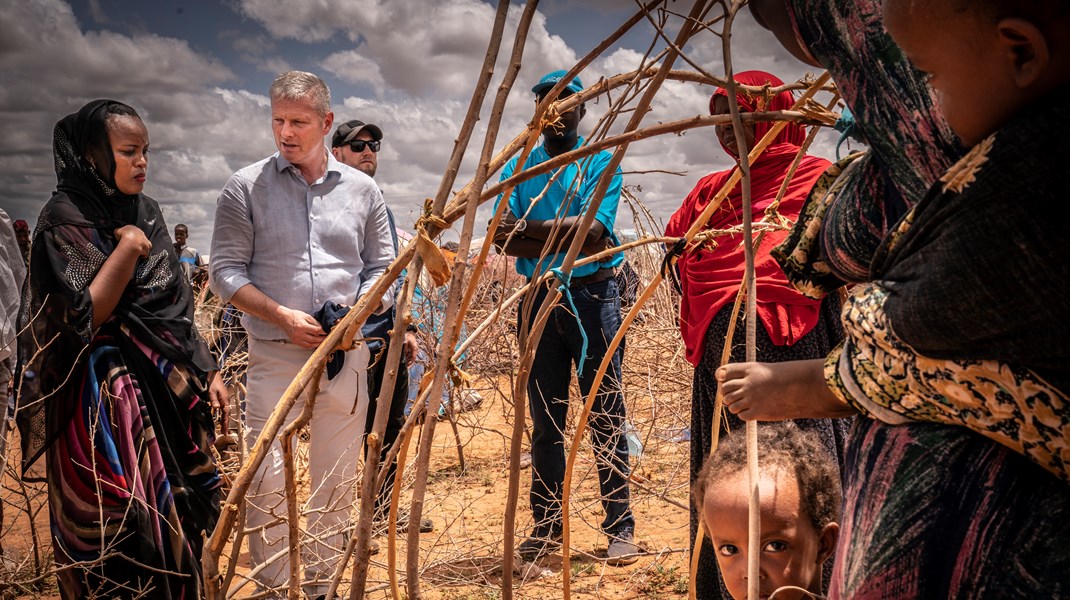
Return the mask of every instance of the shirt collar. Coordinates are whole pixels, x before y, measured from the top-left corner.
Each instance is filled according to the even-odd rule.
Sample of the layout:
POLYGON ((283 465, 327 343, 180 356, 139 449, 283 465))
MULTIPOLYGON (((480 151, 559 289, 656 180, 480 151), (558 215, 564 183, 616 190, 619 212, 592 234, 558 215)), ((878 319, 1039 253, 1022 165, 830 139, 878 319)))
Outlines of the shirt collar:
MULTIPOLYGON (((549 155, 545 148, 545 142, 539 146, 538 145, 538 150, 540 150, 543 156, 540 162, 543 162, 549 158, 549 155)), ((578 149, 585 144, 585 138, 582 136, 577 136, 577 140, 576 144, 570 151, 578 149)))
MULTIPOLYGON (((332 152, 324 145, 327 158, 327 162, 326 171, 323 179, 326 181, 334 174, 335 177, 341 177, 341 168, 342 163, 335 158, 332 152)), ((295 170, 300 171, 295 166, 286 159, 278 151, 273 155, 277 172, 281 173, 290 167, 294 167, 295 170)))
POLYGON ((327 148, 327 168, 326 173, 328 176, 333 173, 341 177, 342 170, 344 165, 341 161, 337 160, 331 151, 327 148))

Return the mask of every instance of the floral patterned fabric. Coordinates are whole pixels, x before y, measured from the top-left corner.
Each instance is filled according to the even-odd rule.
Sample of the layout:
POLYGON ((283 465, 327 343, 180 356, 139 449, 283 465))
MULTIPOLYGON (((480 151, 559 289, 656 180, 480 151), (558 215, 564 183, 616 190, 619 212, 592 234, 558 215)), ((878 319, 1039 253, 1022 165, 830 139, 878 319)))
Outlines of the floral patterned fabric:
POLYGON ((866 157, 865 153, 855 153, 830 166, 815 182, 794 227, 782 244, 771 249, 770 254, 775 258, 798 291, 806 297, 820 299, 830 291, 842 286, 844 281, 834 272, 828 260, 823 257, 820 236, 829 209, 842 193, 851 193, 849 184, 852 180, 852 172, 861 168, 866 157))
POLYGON ((1011 120, 949 169, 888 235, 872 259, 873 282, 854 289, 844 309, 845 342, 826 362, 826 377, 834 392, 865 415, 849 437, 844 518, 831 598, 1060 598, 1068 596, 1070 482, 1070 399, 1070 239, 1061 220, 1070 186, 1062 176, 1064 156, 1045 149, 1059 146, 1070 132, 1070 89, 1063 88, 1011 120))
POLYGON ((878 281, 856 288, 844 310, 846 341, 841 351, 829 357, 828 377, 837 393, 861 411, 889 424, 924 421, 962 425, 1023 455, 1064 480, 1070 481, 1070 327, 1065 316, 1070 310, 1070 246, 1064 225, 1049 216, 1060 211, 1070 192, 1070 186, 1056 177, 1058 158, 1026 149, 1046 147, 1070 132, 1064 122, 1070 118, 1070 101, 1058 100, 1015 119, 973 149, 944 175, 928 196, 906 215, 877 252, 874 268, 878 281), (1022 186, 1029 190, 1028 200, 1018 200, 1022 186))
POLYGON ((990 360, 956 360, 934 359, 917 354, 893 332, 883 307, 889 291, 878 284, 868 284, 854 289, 844 308, 844 327, 850 341, 827 358, 827 379, 835 383, 833 392, 863 414, 889 424, 900 424, 915 421, 962 425, 1019 453, 1066 481, 1070 481, 1070 398, 1028 369, 990 360))
POLYGON ((1070 242, 1061 219, 1069 191, 1064 177, 1065 153, 1046 149, 1064 147, 1070 121, 1067 89, 1058 90, 1009 123, 957 165, 961 151, 935 106, 927 85, 883 30, 879 0, 787 0, 800 42, 831 72, 870 149, 863 156, 837 166, 843 181, 818 182, 796 227, 777 255, 792 283, 816 297, 843 282, 873 282, 854 291, 845 308, 845 342, 826 365, 830 388, 868 416, 856 419, 847 443, 843 521, 829 597, 868 599, 961 598, 1070 598, 1070 488, 1065 479, 1065 396, 1070 387, 1070 242))

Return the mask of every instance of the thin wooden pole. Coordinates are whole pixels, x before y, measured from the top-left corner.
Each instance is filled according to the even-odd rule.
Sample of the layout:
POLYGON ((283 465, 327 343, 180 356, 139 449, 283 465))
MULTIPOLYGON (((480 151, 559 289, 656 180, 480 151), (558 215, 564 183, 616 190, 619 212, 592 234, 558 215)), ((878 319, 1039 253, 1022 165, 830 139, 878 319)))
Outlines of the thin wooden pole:
MULTIPOLYGON (((739 0, 734 0, 726 15, 722 39, 722 44, 725 68, 726 87, 735 140, 738 148, 743 210, 743 242, 745 261, 745 280, 747 285, 745 315, 746 348, 745 355, 748 363, 756 359, 756 284, 754 276, 754 247, 752 233, 752 216, 751 177, 746 136, 740 116, 736 85, 732 63, 731 40, 731 28, 737 12, 744 3, 739 0)), ((748 485, 749 493, 748 545, 747 575, 748 579, 748 600, 757 600, 760 592, 760 560, 761 556, 760 521, 760 498, 759 485, 760 477, 757 440, 757 421, 746 421, 746 436, 748 485)))
MULTIPOLYGON (((671 49, 666 55, 657 73, 652 79, 636 106, 632 117, 625 128, 625 132, 637 130, 653 99, 670 72, 679 52, 671 49)), ((628 147, 626 143, 617 147, 593 194, 580 225, 582 232, 589 229, 611 180, 628 147)), ((567 492, 571 483, 571 470, 566 467, 562 495, 562 553, 563 597, 568 600, 571 592, 570 551, 570 529, 567 492)), ((682 23, 676 39, 681 48, 689 38, 694 30, 694 21, 707 10, 707 0, 696 0, 688 19, 682 23)), ((560 269, 570 273, 583 242, 583 236, 576 235, 560 269)), ((548 293, 543 306, 553 306, 560 296, 560 292, 548 293)), ((575 438, 569 453, 573 460, 581 438, 575 438)), ((600 387, 600 378, 592 386, 590 391, 592 402, 600 387)), ((612 358, 615 348, 609 348, 603 358, 603 365, 608 365, 607 360, 612 358)), ((622 324, 614 338, 618 339, 627 328, 622 324)), ((623 382, 615 382, 619 387, 623 382)))
POLYGON ((397 548, 396 531, 400 494, 405 468, 405 464, 410 443, 415 428, 411 428, 398 438, 402 441, 397 457, 397 465, 391 497, 388 525, 387 550, 387 556, 388 576, 392 595, 395 600, 402 600, 398 582, 397 563, 397 548))
MULTIPOLYGON (((428 394, 432 398, 439 398, 449 371, 453 351, 460 333, 461 307, 467 261, 479 202, 473 197, 467 204, 448 297, 445 322, 447 326, 439 345, 434 377, 428 394)), ((536 13, 537 0, 529 0, 525 6, 517 26, 510 62, 496 95, 486 133, 481 159, 470 188, 474 194, 484 186, 489 173, 489 160, 492 155, 507 98, 521 66, 521 60, 530 25, 536 13)), ((421 518, 436 419, 428 416, 424 421, 420 442, 415 482, 409 515, 410 523, 418 523, 421 518)), ((418 564, 419 560, 419 528, 412 526, 408 530, 407 547, 406 586, 409 599, 420 599, 418 564)), ((435 206, 433 214, 440 212, 444 206, 444 202, 435 206)))
POLYGON ((301 545, 300 526, 296 484, 296 463, 294 459, 294 437, 298 430, 309 422, 312 416, 316 397, 319 389, 319 378, 310 381, 301 414, 292 422, 283 428, 281 435, 281 441, 284 465, 285 495, 287 502, 288 553, 289 559, 288 600, 300 600, 301 573, 300 551, 301 545))

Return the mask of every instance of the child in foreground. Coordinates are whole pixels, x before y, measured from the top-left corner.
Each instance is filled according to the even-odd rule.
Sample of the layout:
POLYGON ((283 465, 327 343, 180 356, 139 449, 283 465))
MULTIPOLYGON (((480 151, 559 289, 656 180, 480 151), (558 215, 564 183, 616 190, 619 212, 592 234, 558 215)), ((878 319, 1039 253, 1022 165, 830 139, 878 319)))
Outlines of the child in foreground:
MULTIPOLYGON (((800 431, 792 422, 762 425, 758 434, 760 477, 759 485, 761 533, 760 597, 787 600, 822 595, 823 565, 832 555, 838 539, 841 492, 836 462, 813 433, 800 431)), ((728 591, 736 600, 747 598, 748 499, 745 433, 739 430, 726 438, 701 470, 692 494, 703 525, 715 548, 717 562, 728 591)))

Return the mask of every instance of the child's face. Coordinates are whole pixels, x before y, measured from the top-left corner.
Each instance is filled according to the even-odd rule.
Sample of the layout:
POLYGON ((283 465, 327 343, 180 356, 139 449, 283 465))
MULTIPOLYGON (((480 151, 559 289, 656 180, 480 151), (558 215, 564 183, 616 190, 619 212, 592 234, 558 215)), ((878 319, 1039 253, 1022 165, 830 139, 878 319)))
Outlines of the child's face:
MULTIPOLYGON (((767 598, 776 590, 785 586, 795 586, 817 594, 821 593, 822 566, 834 549, 839 527, 833 523, 818 531, 814 528, 809 515, 801 514, 799 487, 795 475, 784 469, 777 469, 772 472, 763 471, 759 482, 761 534, 760 582, 759 591, 761 599, 767 598)), ((729 592, 737 600, 747 598, 748 491, 746 471, 710 483, 703 504, 703 518, 715 549, 717 561, 729 592)), ((799 599, 805 596, 800 592, 786 590, 776 595, 777 600, 799 599)))
POLYGON ((1044 36, 1036 27, 1021 19, 998 19, 979 9, 955 10, 948 0, 920 2, 916 0, 886 0, 883 4, 884 24, 893 38, 915 66, 929 75, 929 83, 949 124, 965 145, 972 146, 988 136, 1042 92, 1047 78, 1052 75, 1045 48, 1042 52, 1036 44, 1045 45, 1044 36))

